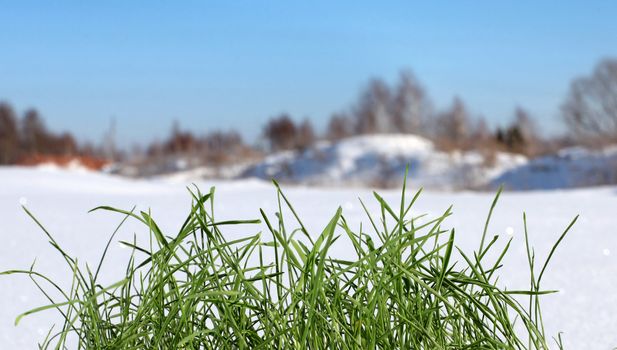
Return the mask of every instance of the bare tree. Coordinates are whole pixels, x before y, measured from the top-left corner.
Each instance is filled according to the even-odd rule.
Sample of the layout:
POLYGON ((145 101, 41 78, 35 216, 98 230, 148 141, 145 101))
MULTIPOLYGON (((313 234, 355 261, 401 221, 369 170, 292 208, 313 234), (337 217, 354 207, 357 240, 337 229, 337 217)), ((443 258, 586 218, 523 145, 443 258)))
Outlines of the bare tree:
POLYGON ((30 110, 26 111, 21 124, 21 137, 24 149, 27 153, 46 153, 46 149, 48 138, 48 133, 44 123, 38 112, 31 108, 30 110))
POLYGON ((117 159, 118 156, 116 146, 116 120, 112 117, 110 121, 109 127, 103 136, 102 150, 107 158, 112 160, 117 159))
POLYGON ((312 124, 309 119, 305 119, 300 125, 297 130, 296 141, 296 148, 301 149, 299 150, 304 150, 310 147, 314 144, 316 139, 314 130, 312 124))
POLYGON ((489 166, 495 165, 497 158, 497 143, 495 135, 491 132, 484 116, 479 116, 472 124, 471 139, 474 141, 471 145, 483 158, 484 165, 489 166))
POLYGON ((355 115, 357 122, 357 132, 360 134, 365 134, 391 132, 394 128, 392 127, 390 110, 391 100, 391 93, 389 88, 386 83, 379 79, 373 79, 369 84, 365 92, 361 95, 359 103, 355 110, 355 115))
POLYGON ((447 147, 453 147, 458 148, 465 147, 468 142, 471 135, 471 121, 467 110, 464 104, 460 98, 456 97, 450 109, 438 116, 436 121, 437 125, 435 125, 438 142, 447 147))
POLYGON ((236 160, 242 156, 245 149, 244 143, 240 134, 234 131, 225 132, 221 131, 213 131, 201 139, 201 148, 207 162, 216 165, 221 165, 227 162, 236 160))
POLYGON ((543 146, 543 142, 541 137, 539 134, 539 127, 535 121, 527 111, 519 106, 515 109, 514 120, 510 129, 517 129, 520 134, 521 143, 520 147, 517 151, 528 156, 535 156, 542 152, 543 146))
POLYGON ((354 134, 395 133, 412 133, 421 134, 425 132, 426 121, 431 113, 431 105, 425 91, 412 73, 403 71, 400 75, 398 84, 393 88, 380 79, 372 79, 362 92, 348 119, 340 115, 333 116, 328 127, 328 138, 334 140, 354 134))
POLYGON ((591 76, 578 78, 573 81, 565 101, 561 107, 563 120, 573 135, 580 141, 617 141, 617 59, 608 59, 599 63, 595 68, 591 76))
POLYGON ((209 152, 224 152, 233 153, 237 151, 237 149, 244 146, 244 143, 242 137, 238 132, 234 131, 225 132, 223 131, 215 131, 210 133, 204 137, 203 142, 205 146, 209 152))
POLYGON ((350 136, 353 134, 353 124, 351 119, 347 115, 337 113, 332 115, 329 122, 327 127, 326 136, 329 140, 333 141, 337 141, 350 136))
POLYGON ((539 138, 538 133, 539 128, 536 123, 527 110, 519 106, 515 108, 513 125, 514 123, 520 129, 523 136, 526 140, 531 140, 539 138))
POLYGON ((51 141, 52 147, 51 145, 51 150, 54 154, 67 156, 74 155, 78 153, 78 148, 77 143, 72 135, 67 132, 65 132, 57 136, 55 134, 51 141))
POLYGON ((295 145, 295 140, 297 132, 297 128, 295 124, 288 114, 283 114, 278 117, 270 120, 266 125, 263 132, 264 136, 268 141, 271 149, 273 151, 288 149, 292 149, 295 145))
POLYGON ((93 156, 95 151, 91 148, 85 148, 81 149, 75 139, 70 133, 66 132, 59 134, 49 132, 45 126, 44 121, 36 110, 32 109, 27 110, 22 118, 18 118, 11 106, 6 103, 0 103, 0 164, 13 164, 17 162, 29 162, 41 155, 62 156, 72 156, 80 154, 86 156, 93 156))
POLYGON ((400 75, 399 81, 391 108, 392 122, 397 132, 421 134, 425 120, 430 113, 430 104, 423 88, 412 73, 403 71, 400 75))
POLYGON ((165 154, 170 155, 168 154, 189 153, 195 151, 197 148, 197 140, 195 136, 189 131, 185 131, 181 130, 179 123, 175 120, 171 129, 170 138, 162 145, 162 149, 165 154))
POLYGON ((492 138, 490 130, 484 116, 479 116, 477 120, 473 124, 472 128, 471 135, 474 139, 481 142, 486 140, 492 138))
POLYGON ((19 140, 17 122, 13 109, 8 104, 0 103, 0 164, 10 164, 16 159, 19 148, 19 140))

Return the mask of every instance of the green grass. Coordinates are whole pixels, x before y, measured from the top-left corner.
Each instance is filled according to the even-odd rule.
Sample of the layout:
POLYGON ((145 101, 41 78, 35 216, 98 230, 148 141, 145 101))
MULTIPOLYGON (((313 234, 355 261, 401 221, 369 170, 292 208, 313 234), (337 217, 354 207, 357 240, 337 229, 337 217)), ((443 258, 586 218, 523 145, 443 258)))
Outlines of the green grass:
POLYGON ((149 244, 138 245, 137 240, 120 242, 133 251, 117 283, 107 286, 100 285, 98 275, 109 245, 95 270, 84 267, 62 249, 46 230, 50 243, 65 259, 72 278, 71 287, 64 289, 33 269, 7 271, 2 274, 28 274, 49 300, 50 304, 19 315, 17 322, 27 315, 51 309, 59 312, 64 322, 50 331, 40 344, 41 348, 116 349, 438 349, 548 349, 550 344, 561 348, 561 340, 545 335, 540 308, 540 296, 551 292, 540 290, 540 283, 555 249, 576 218, 557 242, 537 274, 534 254, 526 237, 531 286, 526 290, 506 290, 497 286, 498 272, 511 241, 498 243, 498 237, 487 237, 490 217, 499 195, 492 204, 477 251, 465 253, 455 245, 455 230, 443 228, 451 209, 434 218, 411 215, 420 190, 408 201, 403 187, 400 203, 392 207, 375 193, 380 208, 376 216, 365 209, 370 227, 352 228, 339 208, 320 234, 309 233, 276 183, 280 212, 270 217, 262 209, 260 220, 236 221, 215 221, 214 216, 214 188, 208 193, 192 192, 192 208, 177 235, 165 235, 148 213, 101 207, 94 210, 109 210, 141 222, 150 234, 149 244), (346 244, 355 250, 355 259, 341 260, 329 252, 340 240, 347 240, 346 244), (228 226, 240 226, 249 233, 242 239, 228 240, 224 233, 228 226), (62 295, 62 300, 53 299, 55 294, 62 295))

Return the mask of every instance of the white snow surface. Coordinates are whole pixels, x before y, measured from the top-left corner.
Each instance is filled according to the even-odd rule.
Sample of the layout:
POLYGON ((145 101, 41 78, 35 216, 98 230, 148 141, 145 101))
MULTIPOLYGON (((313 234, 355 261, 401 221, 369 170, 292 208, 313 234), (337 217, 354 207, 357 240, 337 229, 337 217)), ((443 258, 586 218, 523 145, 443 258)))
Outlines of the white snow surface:
POLYGON ((477 152, 463 152, 457 151, 449 153, 436 150, 431 141, 418 136, 406 134, 371 135, 352 137, 335 143, 321 142, 314 147, 302 152, 290 151, 280 152, 267 157, 260 163, 249 169, 244 175, 265 179, 273 178, 286 182, 317 185, 363 185, 392 186, 401 182, 408 164, 409 174, 416 184, 427 188, 446 189, 472 188, 486 185, 497 175, 526 163, 526 158, 520 155, 498 152, 493 165, 487 166, 481 154, 477 152))
POLYGON ((285 151, 268 156, 261 162, 248 168, 242 176, 266 179, 274 178, 283 182, 312 185, 333 186, 368 186, 391 187, 401 183, 406 168, 409 164, 409 174, 416 185, 431 189, 477 189, 496 188, 502 185, 511 190, 527 190, 573 188, 617 184, 617 145, 597 150, 591 150, 580 147, 565 148, 555 154, 528 160, 525 156, 497 151, 493 160, 489 161, 478 151, 461 151, 445 152, 437 150, 431 141, 415 135, 405 134, 395 135, 389 134, 351 137, 334 143, 322 142, 304 151, 285 151))
MULTIPOLYGON (((575 215, 580 214, 579 220, 557 250, 543 280, 543 289, 559 289, 560 293, 543 297, 543 310, 547 334, 554 335, 562 331, 566 349, 611 349, 617 345, 617 255, 610 252, 617 252, 617 187, 600 187, 592 189, 518 192, 503 194, 497 206, 489 231, 490 236, 500 234, 500 247, 512 236, 513 242, 499 281, 510 289, 524 289, 529 285, 521 214, 526 210, 531 243, 535 248, 536 260, 542 263, 555 241, 575 215)), ((178 181, 150 180, 131 180, 98 173, 43 169, 0 167, 0 270, 29 267, 36 257, 36 268, 52 277, 65 287, 69 287, 70 271, 50 245, 42 232, 20 207, 25 204, 64 248, 81 262, 96 265, 107 240, 123 217, 107 212, 88 213, 89 209, 103 204, 131 210, 133 205, 142 210, 150 209, 159 226, 170 235, 179 228, 186 216, 191 200, 184 185, 178 181)), ((0 276, 0 349, 32 349, 44 337, 50 324, 60 321, 53 310, 25 317, 18 326, 14 325, 15 317, 23 311, 46 304, 46 300, 25 276, 0 276)), ((357 197, 364 199, 370 210, 377 212, 370 190, 331 187, 321 188, 286 186, 286 193, 312 234, 317 235, 341 205, 349 225, 369 227, 357 197)), ((454 215, 446 220, 445 226, 456 228, 456 243, 467 253, 478 246, 485 218, 493 197, 493 193, 459 192, 455 193, 426 191, 422 194, 413 210, 414 214, 440 215, 450 204, 454 205, 454 215)), ((262 208, 270 215, 276 211, 276 192, 269 183, 256 180, 198 182, 203 191, 216 184, 216 208, 219 219, 250 219, 259 217, 258 209, 262 208)), ((122 278, 128 251, 113 243, 102 272, 103 283, 111 283, 122 278)), ((132 238, 133 233, 145 239, 149 232, 134 222, 129 222, 120 231, 115 241, 132 238)), ((407 144, 420 158, 432 148, 418 139, 407 144)), ((267 230, 260 225, 244 226, 245 232, 227 232, 230 238, 267 230)), ((380 191, 386 200, 397 204, 400 198, 399 190, 380 191)), ((353 251, 342 244, 334 247, 333 254, 344 256, 353 251)), ((409 199, 420 181, 411 175, 409 199)), ((339 150, 348 155, 358 148, 339 150)), ((347 169, 343 165, 330 171, 343 171, 347 169)), ((372 167, 367 165, 363 171, 370 172, 372 167)), ((360 149, 364 141, 356 140, 360 149)), ((390 153, 391 145, 383 144, 390 153)))
POLYGON ((503 184, 506 188, 514 190, 572 188, 617 183, 617 145, 598 150, 590 150, 580 147, 565 148, 556 154, 533 159, 525 164, 509 169, 492 180, 493 187, 503 184))

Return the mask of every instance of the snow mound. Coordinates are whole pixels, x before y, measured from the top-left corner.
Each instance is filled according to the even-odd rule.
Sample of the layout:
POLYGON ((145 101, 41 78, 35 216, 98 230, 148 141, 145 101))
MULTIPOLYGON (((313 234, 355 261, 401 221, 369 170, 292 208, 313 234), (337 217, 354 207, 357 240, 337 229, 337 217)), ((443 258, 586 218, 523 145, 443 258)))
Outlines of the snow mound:
POLYGON ((566 148, 553 155, 536 158, 526 164, 503 173, 492 181, 492 188, 503 184, 506 189, 517 190, 552 189, 583 187, 613 184, 617 184, 617 145, 601 150, 590 150, 580 147, 566 148))
POLYGON ((60 164, 52 162, 44 162, 36 165, 33 167, 42 170, 51 172, 64 171, 64 170, 73 172, 84 173, 94 172, 94 170, 84 165, 83 163, 76 159, 74 159, 64 164, 60 164))
POLYGON ((240 176, 252 163, 244 162, 222 166, 202 166, 190 169, 163 174, 151 177, 153 179, 165 181, 172 183, 178 183, 183 184, 206 179, 229 180, 239 178, 240 176))
POLYGON ((409 179, 416 185, 430 188, 449 189, 471 188, 484 186, 494 177, 505 171, 525 163, 526 157, 498 152, 491 166, 487 165, 486 159, 478 152, 458 152, 447 153, 436 150, 432 142, 424 138, 413 135, 371 135, 354 137, 335 143, 323 142, 303 152, 289 151, 281 152, 267 157, 260 163, 248 169, 243 175, 266 179, 274 178, 280 181, 313 185, 366 185, 386 187, 400 185, 407 165, 409 165, 409 179))

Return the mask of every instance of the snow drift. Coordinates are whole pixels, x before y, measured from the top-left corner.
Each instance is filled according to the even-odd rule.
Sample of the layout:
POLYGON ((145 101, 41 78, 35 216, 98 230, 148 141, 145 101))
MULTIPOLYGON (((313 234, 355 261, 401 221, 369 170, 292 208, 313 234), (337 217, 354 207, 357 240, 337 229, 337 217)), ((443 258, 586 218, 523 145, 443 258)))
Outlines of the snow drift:
POLYGON ((526 163, 526 157, 505 153, 497 153, 494 160, 489 163, 483 155, 478 152, 456 152, 448 153, 437 150, 431 141, 415 135, 369 135, 349 138, 336 143, 324 142, 318 143, 315 147, 302 152, 294 151, 285 151, 266 157, 263 161, 248 169, 243 176, 267 179, 274 178, 280 181, 313 185, 366 185, 388 187, 399 185, 404 175, 406 166, 409 165, 409 177, 416 185, 430 188, 447 189, 475 188, 485 186, 491 179, 508 170, 526 163))
POLYGON ((492 187, 503 185, 506 189, 515 190, 528 190, 585 187, 612 184, 617 184, 617 146, 594 151, 579 147, 563 149, 556 154, 533 159, 526 163, 505 172, 492 181, 492 187))

